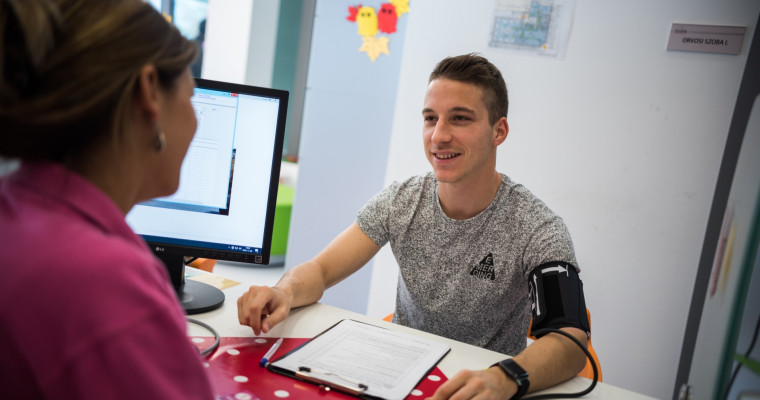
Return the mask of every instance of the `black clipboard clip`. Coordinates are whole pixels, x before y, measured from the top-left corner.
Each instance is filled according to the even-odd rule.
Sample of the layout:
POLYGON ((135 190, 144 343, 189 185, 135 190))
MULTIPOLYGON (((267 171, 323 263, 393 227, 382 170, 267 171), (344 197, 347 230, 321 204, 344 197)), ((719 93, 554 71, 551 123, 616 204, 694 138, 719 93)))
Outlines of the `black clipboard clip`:
POLYGON ((347 393, 356 396, 361 396, 369 388, 365 384, 354 382, 332 372, 316 370, 308 367, 300 366, 295 373, 296 377, 315 384, 347 393), (317 377, 311 374, 318 374, 326 376, 333 376, 343 381, 352 384, 350 385, 345 385, 340 383, 328 381, 317 377))

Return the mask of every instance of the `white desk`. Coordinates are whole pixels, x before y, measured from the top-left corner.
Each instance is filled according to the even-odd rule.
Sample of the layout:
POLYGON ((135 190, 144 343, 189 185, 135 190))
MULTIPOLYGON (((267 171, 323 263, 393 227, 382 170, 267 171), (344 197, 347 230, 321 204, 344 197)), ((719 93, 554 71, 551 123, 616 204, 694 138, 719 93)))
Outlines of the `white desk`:
MULTIPOLYGON (((507 357, 502 354, 442 337, 327 305, 317 303, 312 305, 293 309, 287 319, 275 327, 267 334, 262 336, 276 337, 309 338, 313 337, 342 319, 352 319, 396 330, 411 332, 418 335, 433 338, 451 345, 451 350, 437 366, 449 379, 462 369, 476 370, 485 368, 507 357)), ((212 326, 221 336, 234 337, 254 337, 251 327, 238 325, 237 300, 249 287, 245 284, 240 284, 223 290, 227 299, 221 308, 209 312, 189 316, 212 326)), ((583 398, 587 399, 652 399, 643 395, 600 382, 592 392, 583 398)), ((583 391, 591 382, 587 378, 576 377, 568 381, 539 393, 567 393, 583 391)), ((209 334, 205 329, 189 324, 189 334, 193 336, 208 336, 209 334)))

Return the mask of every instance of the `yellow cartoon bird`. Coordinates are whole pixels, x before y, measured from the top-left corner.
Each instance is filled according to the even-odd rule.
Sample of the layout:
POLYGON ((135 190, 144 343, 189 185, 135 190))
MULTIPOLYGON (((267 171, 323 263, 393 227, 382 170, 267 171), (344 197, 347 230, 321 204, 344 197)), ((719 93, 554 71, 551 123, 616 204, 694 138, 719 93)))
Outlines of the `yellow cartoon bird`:
POLYGON ((364 37, 369 36, 375 36, 378 32, 378 20, 376 12, 373 7, 363 6, 359 8, 358 13, 356 17, 356 21, 358 26, 358 34, 364 37))

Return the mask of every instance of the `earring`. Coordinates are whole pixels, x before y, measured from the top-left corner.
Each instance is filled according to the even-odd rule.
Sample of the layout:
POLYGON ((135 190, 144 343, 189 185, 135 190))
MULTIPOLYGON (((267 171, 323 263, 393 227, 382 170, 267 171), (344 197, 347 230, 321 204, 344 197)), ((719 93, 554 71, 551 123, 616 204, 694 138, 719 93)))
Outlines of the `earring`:
POLYGON ((153 146, 154 144, 154 150, 158 153, 162 152, 165 149, 166 145, 166 138, 164 132, 160 129, 155 136, 153 146))

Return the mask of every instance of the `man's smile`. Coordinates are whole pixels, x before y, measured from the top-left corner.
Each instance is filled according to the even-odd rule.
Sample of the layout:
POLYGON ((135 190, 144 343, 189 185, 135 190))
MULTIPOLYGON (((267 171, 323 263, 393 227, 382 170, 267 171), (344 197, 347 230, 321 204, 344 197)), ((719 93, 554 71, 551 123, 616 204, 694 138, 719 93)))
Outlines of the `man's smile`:
POLYGON ((459 156, 462 153, 439 153, 433 152, 432 154, 436 159, 445 160, 451 159, 459 156))

